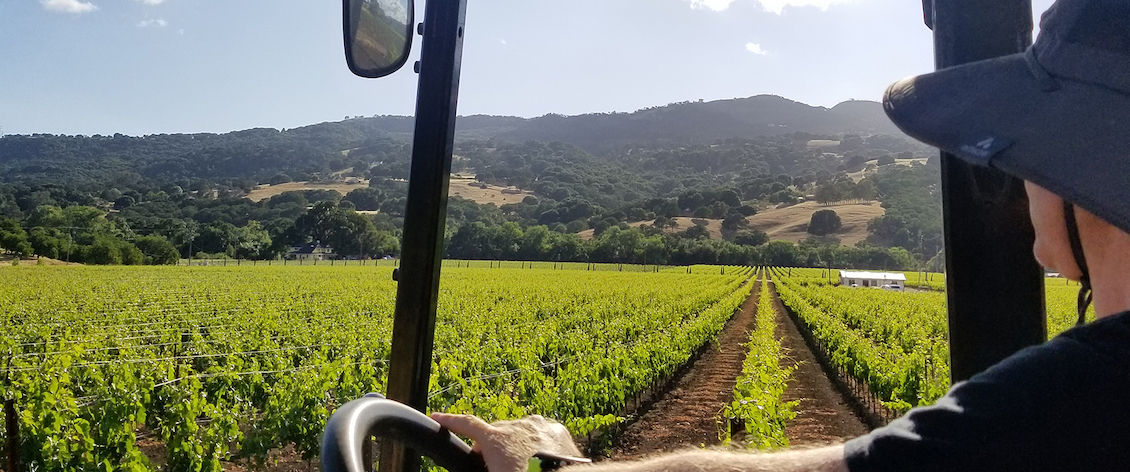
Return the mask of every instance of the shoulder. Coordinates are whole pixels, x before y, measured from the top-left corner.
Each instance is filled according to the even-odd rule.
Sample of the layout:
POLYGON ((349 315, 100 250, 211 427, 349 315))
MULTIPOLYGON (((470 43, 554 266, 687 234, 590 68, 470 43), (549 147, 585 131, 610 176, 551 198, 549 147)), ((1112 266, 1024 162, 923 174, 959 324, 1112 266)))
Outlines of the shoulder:
POLYGON ((914 409, 902 418, 846 444, 845 455, 852 470, 967 470, 1130 470, 1130 449, 1123 446, 1130 441, 1130 404, 1123 399, 1130 386, 1130 314, 1122 314, 1072 329, 1041 345, 1022 350, 966 382, 957 383, 934 405, 914 409))

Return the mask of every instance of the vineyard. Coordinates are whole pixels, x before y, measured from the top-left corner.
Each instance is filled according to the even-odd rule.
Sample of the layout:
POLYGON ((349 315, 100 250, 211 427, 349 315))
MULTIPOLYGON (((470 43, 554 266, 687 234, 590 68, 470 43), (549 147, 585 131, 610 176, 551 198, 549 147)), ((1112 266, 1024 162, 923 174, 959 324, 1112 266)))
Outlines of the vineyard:
MULTIPOLYGON (((318 456, 324 422, 336 406, 371 391, 384 392, 396 283, 391 277, 394 261, 349 264, 161 267, 15 267, 0 271, 0 318, 6 328, 0 335, 0 377, 7 420, 16 423, 0 431, 18 445, 0 444, 2 457, 12 452, 36 470, 123 470, 218 471, 234 463, 253 468, 274 462, 280 450, 309 461, 318 456)), ((795 366, 782 367, 786 353, 777 337, 773 294, 777 294, 830 375, 847 385, 858 400, 886 419, 913 406, 932 403, 949 388, 949 370, 944 285, 941 274, 905 274, 917 290, 904 292, 838 287, 835 270, 777 268, 755 273, 752 268, 709 266, 682 267, 511 261, 444 261, 429 400, 430 409, 475 414, 492 421, 539 413, 563 421, 577 436, 605 430, 639 407, 645 394, 664 384, 717 335, 755 287, 758 304, 732 399, 719 413, 720 437, 763 449, 788 446, 785 432, 797 403, 782 400, 795 366)), ((1074 324, 1077 285, 1061 279, 1047 279, 1048 332, 1053 336, 1074 324)))
MULTIPOLYGON (((336 406, 370 391, 383 392, 395 291, 387 266, 317 266, 136 268, 132 267, 19 267, 0 271, 0 317, 7 328, 0 337, 0 373, 5 401, 17 410, 20 461, 42 470, 221 470, 228 461, 267 464, 279 448, 288 447, 305 459, 317 456, 324 421, 336 406)), ((720 330, 751 290, 749 268, 706 266, 628 270, 619 267, 557 266, 550 262, 511 268, 445 268, 441 289, 429 405, 432 409, 479 415, 491 421, 536 413, 560 419, 578 435, 620 421, 619 415, 642 392, 669 377, 720 330)))
MULTIPOLYGON (((794 269, 774 269, 779 295, 794 316, 803 324, 835 369, 844 373, 863 395, 872 396, 892 415, 914 406, 931 403, 946 392, 950 384, 945 299, 943 277, 939 274, 921 275, 907 272, 908 285, 935 289, 916 292, 904 292, 838 287, 838 276, 823 269, 794 269)), ((1053 336, 1073 326, 1076 319, 1075 304, 1078 285, 1063 279, 1048 278, 1046 284, 1048 334, 1053 336)))
POLYGON ((786 423, 795 417, 796 402, 786 402, 782 399, 793 369, 781 366, 782 351, 779 341, 775 338, 776 315, 768 285, 763 278, 759 286, 755 328, 751 331, 748 344, 749 351, 736 382, 733 401, 722 410, 722 417, 726 420, 723 429, 723 443, 728 442, 734 434, 733 428, 740 425, 739 432, 747 444, 760 449, 788 447, 789 443, 785 433, 786 423))

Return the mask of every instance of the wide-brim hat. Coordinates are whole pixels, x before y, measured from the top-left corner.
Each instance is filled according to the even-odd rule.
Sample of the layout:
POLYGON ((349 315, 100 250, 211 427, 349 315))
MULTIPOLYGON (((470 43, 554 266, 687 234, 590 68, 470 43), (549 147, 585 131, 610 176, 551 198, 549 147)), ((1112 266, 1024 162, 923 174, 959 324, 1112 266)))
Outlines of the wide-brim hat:
POLYGON ((908 135, 972 163, 993 167, 1045 188, 1130 233, 1130 0, 1059 0, 1042 16, 1040 37, 1026 52, 949 68, 897 82, 888 89, 884 98, 885 111, 894 123, 908 135))

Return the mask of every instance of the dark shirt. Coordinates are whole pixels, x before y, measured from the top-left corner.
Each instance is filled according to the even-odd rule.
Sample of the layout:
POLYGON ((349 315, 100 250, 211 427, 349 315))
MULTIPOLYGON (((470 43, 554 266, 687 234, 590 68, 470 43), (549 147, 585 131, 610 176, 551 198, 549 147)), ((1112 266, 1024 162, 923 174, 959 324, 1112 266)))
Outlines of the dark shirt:
POLYGON ((845 443, 845 459, 851 472, 906 471, 1130 471, 1130 311, 1069 330, 1044 344, 1022 350, 967 381, 955 384, 935 405, 915 409, 886 426, 845 443))

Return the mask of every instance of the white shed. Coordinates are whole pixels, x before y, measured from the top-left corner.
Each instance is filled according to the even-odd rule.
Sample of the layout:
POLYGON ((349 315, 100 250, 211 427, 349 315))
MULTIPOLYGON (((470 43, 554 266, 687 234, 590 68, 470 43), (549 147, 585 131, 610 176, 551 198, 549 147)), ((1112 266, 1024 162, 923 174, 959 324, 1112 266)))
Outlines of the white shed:
POLYGON ((906 278, 904 274, 900 273, 871 272, 861 271, 854 271, 840 270, 840 282, 841 286, 854 287, 871 287, 902 291, 905 286, 906 278))

